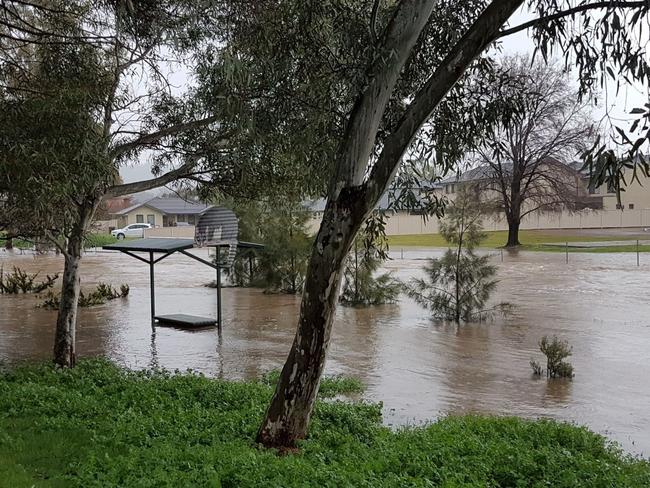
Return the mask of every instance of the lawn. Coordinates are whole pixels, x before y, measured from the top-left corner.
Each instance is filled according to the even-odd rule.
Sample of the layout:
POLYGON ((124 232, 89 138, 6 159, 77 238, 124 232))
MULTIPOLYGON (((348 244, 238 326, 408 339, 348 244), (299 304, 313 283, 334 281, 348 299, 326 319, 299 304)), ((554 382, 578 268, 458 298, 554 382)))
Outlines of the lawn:
MULTIPOLYGON (((603 438, 583 428, 555 422, 473 416, 449 417, 428 426, 393 431, 381 425, 379 404, 341 402, 321 399, 317 405, 309 439, 301 443, 297 452, 282 456, 254 445, 254 436, 271 394, 272 377, 255 382, 230 382, 210 379, 196 375, 125 371, 102 360, 82 361, 74 371, 56 370, 48 365, 22 367, 0 375, 0 486, 5 487, 341 487, 584 487, 597 488, 650 486, 650 463, 624 455, 603 438)), ((323 384, 327 396, 358 388, 358 382, 330 379, 323 384)))
MULTIPOLYGON (((569 252, 636 252, 636 236, 598 236, 579 234, 568 234, 535 230, 521 230, 520 235, 521 248, 526 250, 543 251, 558 251, 558 246, 547 246, 542 244, 582 242, 631 241, 629 246, 620 245, 595 248, 570 248, 569 252)), ((389 246, 393 248, 406 247, 448 247, 446 243, 440 234, 421 234, 419 235, 398 235, 388 236, 389 246)), ((487 237, 480 246, 486 248, 495 248, 504 246, 507 240, 507 231, 491 231, 486 233, 487 237)), ((641 245, 639 250, 645 252, 650 251, 650 246, 641 245)), ((559 248, 559 251, 565 252, 564 248, 559 248)))
MULTIPOLYGON (((117 242, 117 238, 109 234, 97 233, 89 233, 84 240, 84 249, 99 247, 117 242)), ((32 249, 34 246, 34 242, 29 240, 17 239, 13 239, 13 246, 17 249, 32 249)), ((0 232, 0 245, 4 246, 4 234, 0 232)))

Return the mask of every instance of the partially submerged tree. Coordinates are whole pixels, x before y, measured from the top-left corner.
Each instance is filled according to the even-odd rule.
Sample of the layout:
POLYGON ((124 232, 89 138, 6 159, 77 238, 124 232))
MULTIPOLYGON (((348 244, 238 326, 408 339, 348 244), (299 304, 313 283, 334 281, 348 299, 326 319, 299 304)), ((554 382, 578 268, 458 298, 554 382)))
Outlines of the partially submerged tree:
POLYGON ((488 314, 497 311, 503 311, 508 305, 502 303, 490 308, 486 305, 498 282, 494 279, 497 268, 489 263, 491 257, 487 254, 477 255, 474 250, 486 236, 482 229, 482 203, 478 194, 470 189, 464 189, 458 195, 453 204, 449 206, 446 217, 441 221, 440 232, 450 246, 441 258, 431 258, 425 267, 426 277, 412 279, 406 292, 417 302, 432 311, 434 317, 455 322, 480 320, 488 314))
MULTIPOLYGON (((256 2, 254 8, 246 10, 248 32, 255 32, 251 25, 268 21, 279 28, 263 39, 269 51, 284 43, 290 59, 281 57, 287 64, 275 63, 275 52, 269 52, 269 64, 274 64, 275 76, 284 80, 278 87, 293 83, 312 96, 296 97, 305 101, 301 111, 281 113, 310 121, 311 107, 329 107, 334 129, 328 142, 336 148, 331 159, 318 161, 330 177, 324 215, 312 252, 306 278, 297 332, 272 400, 258 434, 258 441, 267 446, 291 446, 305 437, 326 358, 343 265, 356 234, 395 174, 403 155, 417 137, 422 126, 433 119, 440 134, 444 133, 444 119, 434 117, 444 101, 456 100, 464 87, 468 68, 481 77, 476 60, 497 38, 533 27, 538 48, 544 57, 556 48, 577 65, 583 94, 594 85, 595 74, 608 68, 619 70, 638 80, 647 80, 650 72, 642 49, 629 49, 634 44, 631 29, 640 27, 649 8, 647 2, 584 2, 577 6, 569 1, 529 1, 528 6, 540 17, 520 26, 502 28, 514 12, 524 4, 524 0, 460 1, 415 0, 396 2, 320 2, 313 4, 286 2, 256 2), (607 14, 594 20, 590 10, 604 9, 607 14), (345 43, 352 35, 355 43, 345 43)), ((326 117, 315 120, 328 126, 326 117)), ((463 134, 472 133, 467 123, 463 134)), ((443 144, 438 154, 445 154, 443 144)))
POLYGON ((307 224, 309 217, 309 212, 299 203, 292 202, 269 206, 260 223, 263 228, 263 243, 265 247, 260 253, 258 275, 261 279, 261 283, 268 291, 295 294, 302 292, 313 237, 309 235, 307 224))
POLYGON ((239 218, 239 240, 264 244, 264 248, 240 250, 229 272, 231 281, 238 286, 249 286, 263 288, 269 292, 295 294, 301 293, 313 238, 308 227, 311 213, 302 203, 288 196, 282 201, 270 200, 252 200, 238 201, 226 200, 219 203, 232 209, 239 218))
POLYGON ((350 252, 345 262, 343 281, 341 294, 339 299, 342 304, 350 306, 364 306, 394 303, 402 290, 402 285, 400 281, 393 277, 393 273, 389 272, 377 274, 381 264, 388 259, 386 238, 378 234, 372 229, 367 229, 358 234, 350 252))
MULTIPOLYGON (((555 335, 551 340, 547 336, 543 336, 539 343, 539 349, 547 357, 546 368, 546 375, 552 378, 558 377, 563 378, 570 378, 574 377, 573 366, 565 359, 572 355, 572 348, 566 340, 561 340, 555 335)), ((540 376, 543 372, 543 368, 536 360, 531 360, 530 364, 533 370, 534 374, 540 376)))
MULTIPOLYGON (((545 64, 542 60, 533 61, 525 57, 510 57, 503 60, 499 69, 520 83, 511 83, 505 96, 522 100, 523 110, 514 112, 504 120, 503 125, 494 129, 475 150, 474 164, 479 166, 467 173, 472 175, 472 184, 481 189, 489 199, 494 200, 496 210, 504 213, 508 226, 507 247, 519 246, 519 230, 522 219, 533 212, 574 211, 584 210, 590 206, 587 189, 583 187, 579 172, 570 165, 592 142, 595 137, 594 123, 591 117, 588 100, 579 98, 577 88, 573 88, 569 73, 556 63, 545 64)), ((496 96, 503 97, 504 93, 500 91, 496 96)))

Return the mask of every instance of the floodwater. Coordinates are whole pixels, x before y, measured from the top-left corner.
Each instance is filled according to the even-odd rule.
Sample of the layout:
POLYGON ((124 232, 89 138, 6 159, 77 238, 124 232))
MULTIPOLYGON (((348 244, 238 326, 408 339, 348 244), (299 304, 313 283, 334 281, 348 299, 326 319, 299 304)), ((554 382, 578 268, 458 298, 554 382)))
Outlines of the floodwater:
MULTIPOLYGON (((641 267, 636 267, 636 254, 571 254, 569 265, 561 253, 521 253, 494 256, 500 282, 495 299, 511 302, 516 308, 511 316, 484 323, 458 326, 433 322, 424 310, 404 296, 399 304, 359 309, 338 307, 326 373, 358 376, 367 386, 366 399, 384 402, 384 421, 390 425, 417 424, 445 414, 475 412, 561 419, 585 425, 619 442, 629 452, 650 457, 650 255, 641 255, 641 267), (544 334, 556 335, 571 342, 576 376, 572 381, 532 377, 529 359, 543 360, 536 344, 544 334)), ((265 294, 257 289, 223 289, 224 328, 220 338, 216 329, 192 331, 158 327, 153 335, 149 318, 148 266, 120 253, 92 252, 83 257, 82 288, 103 281, 116 285, 126 282, 132 287, 129 298, 79 312, 78 349, 79 356, 106 356, 130 368, 164 367, 168 369, 191 369, 227 379, 252 378, 281 367, 292 342, 299 302, 297 297, 265 294)), ((35 296, 0 296, 0 362, 13 363, 23 360, 50 358, 56 313, 38 308, 35 296)), ((214 271, 183 255, 174 255, 156 265, 157 314, 182 312, 213 317, 216 312, 216 290, 201 286, 214 279, 214 271)), ((62 269, 61 257, 22 255, 0 251, 0 263, 6 270, 14 265, 45 274, 62 269)), ((441 250, 396 251, 388 265, 403 280, 420 274, 426 257, 441 255, 441 250)))

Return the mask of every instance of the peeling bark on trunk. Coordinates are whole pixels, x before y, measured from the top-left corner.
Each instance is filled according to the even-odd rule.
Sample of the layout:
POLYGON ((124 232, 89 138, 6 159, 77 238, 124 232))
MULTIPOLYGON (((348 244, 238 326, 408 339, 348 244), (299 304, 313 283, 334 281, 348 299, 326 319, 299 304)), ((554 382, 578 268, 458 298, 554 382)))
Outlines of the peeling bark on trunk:
POLYGON ((320 229, 313 248, 305 282, 297 332, 274 395, 256 439, 267 447, 294 447, 297 440, 305 438, 316 397, 330 339, 333 317, 338 298, 344 260, 350 249, 357 231, 366 217, 362 207, 364 198, 355 198, 345 190, 336 202, 328 203, 320 229))
POLYGON ((69 240, 66 251, 64 270, 62 280, 61 297, 57 319, 54 352, 54 362, 58 365, 64 367, 74 367, 76 359, 75 346, 77 307, 80 290, 80 278, 79 269, 81 258, 81 239, 75 237, 69 240))
POLYGON ((357 100, 347 122, 328 192, 328 201, 312 253, 307 272, 297 333, 270 405, 257 436, 257 441, 268 447, 290 448, 306 435, 325 361, 342 274, 343 262, 361 225, 394 176, 400 161, 417 131, 479 53, 495 39, 501 26, 523 2, 523 0, 495 0, 490 4, 451 50, 417 94, 395 129, 385 140, 383 149, 368 175, 368 164, 386 106, 408 57, 437 2, 433 0, 414 0, 400 3, 386 30, 379 48, 386 55, 376 55, 368 71, 368 84, 357 100))

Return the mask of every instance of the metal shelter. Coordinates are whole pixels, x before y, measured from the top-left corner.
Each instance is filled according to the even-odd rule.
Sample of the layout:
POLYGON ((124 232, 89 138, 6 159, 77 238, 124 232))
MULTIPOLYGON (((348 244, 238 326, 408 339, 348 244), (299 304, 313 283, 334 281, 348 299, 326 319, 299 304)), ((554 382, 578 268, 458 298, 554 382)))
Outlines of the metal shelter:
POLYGON ((148 264, 150 271, 150 299, 152 327, 157 322, 163 324, 191 328, 217 325, 220 329, 222 325, 221 276, 221 269, 229 268, 232 263, 230 257, 233 245, 241 249, 262 249, 264 245, 247 242, 242 242, 230 239, 223 241, 212 240, 205 245, 216 249, 216 259, 214 263, 201 258, 187 251, 195 247, 195 240, 191 239, 161 238, 146 238, 131 241, 124 241, 104 246, 103 249, 119 251, 148 264), (200 262, 216 270, 217 300, 217 319, 195 316, 186 314, 156 315, 155 310, 155 274, 154 270, 155 264, 177 252, 200 262), (227 248, 231 251, 225 255, 226 259, 221 260, 221 248, 227 248))

